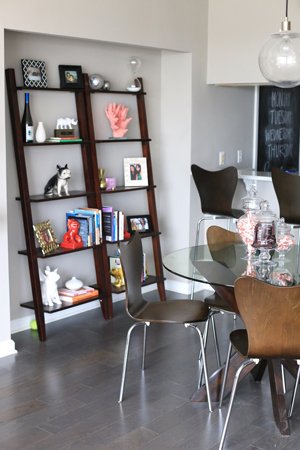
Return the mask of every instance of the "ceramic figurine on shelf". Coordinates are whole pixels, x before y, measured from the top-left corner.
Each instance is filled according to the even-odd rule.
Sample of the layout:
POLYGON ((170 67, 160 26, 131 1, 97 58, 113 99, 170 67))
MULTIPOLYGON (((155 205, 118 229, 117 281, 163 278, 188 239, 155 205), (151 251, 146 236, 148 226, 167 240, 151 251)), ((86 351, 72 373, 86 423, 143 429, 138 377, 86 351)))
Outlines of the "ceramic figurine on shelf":
POLYGON ((60 245, 64 248, 68 248, 72 249, 81 248, 83 247, 83 244, 81 236, 79 234, 80 225, 78 221, 74 219, 70 218, 67 222, 68 230, 64 235, 63 240, 60 245))
POLYGON ((78 124, 78 120, 71 118, 65 117, 67 118, 58 118, 57 121, 56 125, 56 129, 68 129, 66 128, 72 129, 72 126, 76 126, 78 124))
POLYGON ((60 278, 60 276, 57 272, 57 269, 51 270, 49 266, 47 266, 44 273, 39 269, 39 276, 41 284, 42 301, 45 306, 54 306, 55 303, 59 305, 62 303, 59 297, 57 286, 57 282, 60 278))
POLYGON ((115 278, 115 282, 114 280, 113 285, 117 288, 119 288, 125 285, 124 277, 122 269, 121 264, 116 261, 116 265, 115 267, 111 269, 110 274, 115 278))
POLYGON ((98 169, 99 181, 100 189, 106 189, 106 183, 105 174, 105 170, 104 168, 100 168, 98 169))
POLYGON ((53 196, 58 195, 60 198, 62 195, 62 191, 64 191, 65 195, 69 197, 68 185, 68 181, 71 177, 71 172, 67 164, 63 167, 57 164, 57 173, 49 179, 44 189, 44 195, 47 196, 53 196))
POLYGON ((131 117, 127 117, 128 112, 128 108, 121 104, 109 103, 105 109, 105 113, 110 123, 110 125, 113 134, 113 138, 123 138, 128 130, 127 126, 132 119, 131 117))

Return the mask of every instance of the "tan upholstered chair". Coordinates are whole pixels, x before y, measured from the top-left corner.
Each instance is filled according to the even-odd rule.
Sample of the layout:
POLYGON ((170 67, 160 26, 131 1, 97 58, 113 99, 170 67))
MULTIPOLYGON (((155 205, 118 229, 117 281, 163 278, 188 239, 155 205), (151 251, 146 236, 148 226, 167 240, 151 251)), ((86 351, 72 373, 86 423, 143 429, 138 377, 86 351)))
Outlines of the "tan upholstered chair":
POLYGON ((127 335, 124 357, 122 377, 119 399, 122 403, 131 333, 137 326, 142 325, 144 329, 142 368, 144 370, 145 362, 146 336, 146 329, 151 323, 166 324, 182 324, 186 327, 192 327, 197 333, 199 338, 200 350, 197 356, 199 361, 199 380, 200 380, 203 368, 207 393, 209 411, 212 411, 206 362, 203 336, 196 324, 199 322, 205 322, 205 329, 204 334, 207 335, 208 320, 210 315, 208 306, 201 301, 192 300, 146 301, 143 297, 141 287, 141 277, 143 261, 143 254, 141 238, 137 231, 128 243, 120 243, 120 256, 124 275, 126 291, 125 309, 130 318, 135 322, 129 329, 127 335))
MULTIPOLYGON (((230 335, 230 339, 234 347, 245 359, 238 369, 235 375, 227 414, 218 450, 222 450, 226 434, 239 377, 244 368, 251 364, 255 365, 262 359, 296 359, 299 364, 300 356, 300 285, 292 287, 280 287, 268 284, 257 279, 248 277, 242 277, 236 280, 234 290, 239 314, 245 325, 246 329, 234 330, 230 335)), ((291 414, 297 385, 296 383, 289 415, 291 414)))

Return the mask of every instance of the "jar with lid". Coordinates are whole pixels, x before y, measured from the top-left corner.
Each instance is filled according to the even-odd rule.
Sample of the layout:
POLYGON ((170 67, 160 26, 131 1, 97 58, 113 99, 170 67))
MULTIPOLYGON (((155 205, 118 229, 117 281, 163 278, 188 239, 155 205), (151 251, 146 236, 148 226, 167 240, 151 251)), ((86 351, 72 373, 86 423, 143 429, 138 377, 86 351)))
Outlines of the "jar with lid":
POLYGON ((291 286, 294 282, 294 278, 291 272, 287 269, 286 264, 286 260, 285 256, 295 244, 295 239, 291 232, 291 226, 285 222, 285 218, 281 218, 277 224, 276 237, 277 244, 276 249, 277 254, 278 252, 278 260, 277 258, 278 266, 273 271, 270 277, 269 282, 272 284, 279 286, 291 286))
POLYGON ((240 217, 237 222, 237 229, 243 241, 247 247, 246 259, 251 259, 255 250, 253 249, 252 245, 254 241, 254 234, 255 226, 257 221, 256 216, 260 208, 260 204, 263 199, 257 195, 257 188, 252 184, 249 190, 247 196, 242 198, 242 208, 246 213, 240 217))

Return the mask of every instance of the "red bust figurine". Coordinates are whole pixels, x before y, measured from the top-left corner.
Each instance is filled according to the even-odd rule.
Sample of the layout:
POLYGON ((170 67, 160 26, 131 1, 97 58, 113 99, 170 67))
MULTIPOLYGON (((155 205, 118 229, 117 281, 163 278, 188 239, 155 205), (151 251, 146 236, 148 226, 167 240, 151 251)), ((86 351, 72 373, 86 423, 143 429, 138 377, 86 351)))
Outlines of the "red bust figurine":
POLYGON ((83 247, 83 244, 81 236, 79 235, 79 231, 80 225, 78 221, 74 219, 68 219, 67 226, 68 224, 68 230, 64 235, 63 240, 60 245, 61 245, 61 247, 74 249, 83 247))

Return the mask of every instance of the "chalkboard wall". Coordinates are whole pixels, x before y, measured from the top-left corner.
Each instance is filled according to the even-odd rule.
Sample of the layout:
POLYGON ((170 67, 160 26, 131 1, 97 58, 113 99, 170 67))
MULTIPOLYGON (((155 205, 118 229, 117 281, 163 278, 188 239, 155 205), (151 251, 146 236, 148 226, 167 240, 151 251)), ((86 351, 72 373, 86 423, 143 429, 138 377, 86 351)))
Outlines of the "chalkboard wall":
POLYGON ((284 89, 272 86, 264 86, 260 87, 259 100, 259 117, 258 140, 258 151, 257 170, 262 171, 270 171, 272 167, 278 167, 291 172, 295 171, 298 172, 299 166, 299 139, 300 117, 300 87, 284 89))

